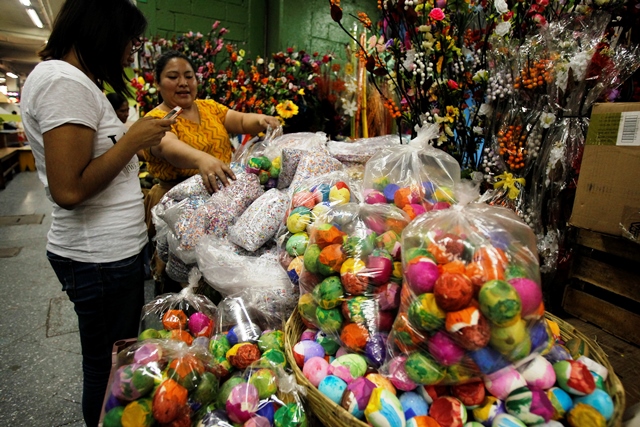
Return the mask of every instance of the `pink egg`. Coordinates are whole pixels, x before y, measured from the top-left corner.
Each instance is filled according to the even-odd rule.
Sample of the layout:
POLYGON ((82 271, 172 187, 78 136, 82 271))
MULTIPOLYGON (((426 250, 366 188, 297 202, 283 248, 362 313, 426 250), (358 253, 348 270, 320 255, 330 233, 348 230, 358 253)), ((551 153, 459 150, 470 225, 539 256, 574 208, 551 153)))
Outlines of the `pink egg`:
POLYGON ((409 378, 405 368, 406 356, 398 356, 393 358, 389 364, 389 378, 393 385, 398 389, 404 391, 409 391, 414 390, 418 385, 409 378))
POLYGON ((517 388, 526 386, 526 382, 520 373, 511 366, 509 366, 485 377, 485 387, 491 394, 501 400, 506 399, 511 392, 517 388))
POLYGON ((369 216, 364 218, 365 225, 374 232, 378 234, 382 234, 387 231, 387 227, 384 218, 377 216, 369 216))
POLYGON ((192 314, 189 318, 188 323, 188 327, 192 334, 196 336, 210 336, 212 332, 213 328, 212 320, 207 316, 204 313, 198 312, 192 314))
POLYGON ((533 280, 525 278, 515 278, 508 281, 516 290, 521 300, 522 308, 521 316, 526 317, 536 311, 542 301, 542 291, 540 286, 533 280))
POLYGON ((340 347, 337 351, 334 357, 337 358, 344 355, 349 354, 348 350, 346 348, 342 347, 340 347))
POLYGON ((422 257, 416 262, 410 263, 405 272, 405 275, 407 282, 412 290, 418 295, 429 292, 432 292, 436 281, 440 275, 437 265, 428 257, 422 257))
POLYGON ((248 383, 242 383, 233 387, 226 402, 226 408, 227 414, 230 420, 237 423, 243 423, 250 419, 258 410, 259 398, 259 393, 256 387, 248 383))
POLYGON ((316 204, 316 199, 314 194, 309 191, 300 191, 294 194, 292 198, 292 207, 295 208, 301 206, 308 207, 306 208, 312 209, 316 204))
POLYGON ((373 204, 386 203, 386 199, 383 193, 379 191, 373 190, 367 194, 365 198, 365 202, 368 204, 373 204))
POLYGON ((556 383, 556 375, 554 370, 552 364, 541 355, 537 355, 532 360, 518 368, 518 370, 526 382, 528 386, 545 390, 550 388, 556 383))
POLYGON ((301 336, 300 341, 311 340, 315 340, 315 337, 317 333, 317 330, 308 328, 304 331, 303 332, 301 336))
POLYGON ((393 268, 392 262, 388 258, 379 256, 370 256, 367 263, 367 274, 373 282, 378 285, 382 285, 388 282, 391 276, 393 268))
POLYGON ((317 388, 319 384, 328 374, 329 368, 329 364, 324 358, 320 357, 313 357, 306 361, 303 368, 303 373, 306 378, 317 388))
POLYGON ((400 285, 393 282, 389 282, 375 289, 375 297, 377 300, 381 311, 382 310, 393 310, 399 307, 400 301, 400 285))
POLYGON ((437 202, 432 206, 432 210, 442 210, 449 209, 451 206, 452 205, 448 202, 440 201, 442 202, 437 202))
POLYGON ((348 384, 352 382, 354 379, 349 368, 346 366, 333 365, 329 365, 328 371, 329 375, 335 376, 341 379, 348 384))
POLYGON ((271 425, 270 421, 266 418, 262 416, 255 416, 246 421, 246 423, 242 426, 245 427, 271 427, 271 425))
POLYGON ((445 366, 450 366, 459 363, 462 359, 465 353, 465 350, 453 341, 446 332, 438 331, 432 337, 428 338, 427 344, 429 351, 436 361, 445 366))
POLYGON ((395 320, 395 313, 388 311, 378 311, 376 319, 376 325, 378 330, 386 332, 391 331, 393 324, 395 320))

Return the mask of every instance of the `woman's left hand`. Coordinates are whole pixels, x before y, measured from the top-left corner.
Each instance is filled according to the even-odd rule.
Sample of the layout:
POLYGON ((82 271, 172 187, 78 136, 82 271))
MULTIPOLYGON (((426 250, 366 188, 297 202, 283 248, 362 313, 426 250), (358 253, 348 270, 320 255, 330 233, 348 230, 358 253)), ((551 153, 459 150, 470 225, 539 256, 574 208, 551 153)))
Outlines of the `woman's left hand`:
POLYGON ((271 126, 272 128, 276 128, 281 125, 280 122, 277 117, 265 115, 262 115, 259 120, 259 124, 266 130, 268 126, 271 126))

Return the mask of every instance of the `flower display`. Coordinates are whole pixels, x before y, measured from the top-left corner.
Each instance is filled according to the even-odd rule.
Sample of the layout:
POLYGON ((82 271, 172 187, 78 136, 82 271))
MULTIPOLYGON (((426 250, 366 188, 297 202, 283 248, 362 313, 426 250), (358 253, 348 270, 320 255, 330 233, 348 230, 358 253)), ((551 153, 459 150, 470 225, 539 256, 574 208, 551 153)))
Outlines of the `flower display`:
MULTIPOLYGON (((570 192, 575 188, 591 108, 594 102, 620 99, 620 86, 640 65, 637 35, 632 30, 640 25, 639 1, 597 0, 525 0, 379 0, 378 32, 369 41, 358 45, 371 81, 391 87, 392 93, 381 91, 385 106, 398 123, 402 132, 415 134, 426 124, 438 124, 440 133, 432 143, 455 157, 466 175, 481 183, 485 201, 514 209, 537 232, 543 272, 554 272, 562 247, 572 198, 570 192)), ((330 1, 332 18, 344 30, 339 2, 330 1)))
POLYGON ((309 53, 290 47, 283 51, 272 54, 270 58, 248 58, 246 52, 223 38, 229 32, 216 21, 207 35, 189 32, 170 40, 156 37, 145 41, 144 48, 139 54, 140 69, 136 70, 138 76, 130 82, 136 92, 136 98, 142 115, 154 108, 159 102, 154 82, 153 67, 158 57, 167 50, 176 50, 188 56, 194 66, 198 82, 197 97, 203 99, 213 99, 237 111, 277 115, 286 127, 293 127, 297 117, 308 126, 305 130, 324 130, 323 125, 343 115, 340 99, 326 96, 325 86, 333 87, 332 92, 344 91, 344 82, 332 70, 341 68, 330 54, 309 53), (324 117, 328 110, 337 110, 328 117, 324 117), (331 108, 325 107, 328 102, 331 108))

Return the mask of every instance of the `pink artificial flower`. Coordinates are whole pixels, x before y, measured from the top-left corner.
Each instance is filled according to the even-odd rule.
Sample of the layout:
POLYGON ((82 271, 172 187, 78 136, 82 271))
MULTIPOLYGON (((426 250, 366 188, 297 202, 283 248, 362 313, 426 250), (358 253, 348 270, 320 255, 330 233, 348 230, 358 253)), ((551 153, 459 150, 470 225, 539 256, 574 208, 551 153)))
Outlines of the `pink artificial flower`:
POLYGON ((193 32, 191 31, 190 30, 187 34, 188 37, 193 37, 193 32))
POLYGON ((430 15, 428 16, 437 21, 441 21, 444 19, 445 15, 441 8, 435 8, 428 14, 430 15))
POLYGON ((229 30, 223 27, 223 28, 220 29, 219 36, 221 36, 229 32, 229 30))
POLYGON ((546 19, 540 14, 535 14, 532 19, 538 26, 545 26, 547 23, 546 19))
POLYGON ((452 90, 458 90, 459 88, 459 86, 457 82, 453 80, 449 79, 447 83, 448 87, 452 90))
POLYGON ((212 26, 212 30, 214 30, 219 26, 220 22, 220 20, 219 22, 218 20, 214 22, 212 26))
POLYGON ((546 7, 548 6, 549 2, 548 0, 536 0, 536 2, 539 6, 546 7))

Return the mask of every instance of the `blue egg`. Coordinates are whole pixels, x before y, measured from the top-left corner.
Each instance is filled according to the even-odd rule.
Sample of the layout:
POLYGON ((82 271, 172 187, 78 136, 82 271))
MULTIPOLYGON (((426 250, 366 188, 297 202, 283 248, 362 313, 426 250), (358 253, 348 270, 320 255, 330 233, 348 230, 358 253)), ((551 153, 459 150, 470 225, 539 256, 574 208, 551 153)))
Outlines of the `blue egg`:
POLYGON ((545 325, 546 322, 535 322, 530 328, 531 345, 532 349, 536 350, 546 348, 549 342, 549 335, 547 329, 545 325))
POLYGON ((388 390, 383 388, 374 388, 368 404, 365 410, 365 416, 368 423, 374 427, 404 427, 406 423, 402 406, 396 396, 388 390))
POLYGON ((591 406, 601 413, 607 421, 610 420, 613 415, 614 409, 614 405, 611 397, 604 391, 600 389, 595 389, 594 392, 588 395, 584 396, 574 397, 574 403, 583 403, 591 406))
POLYGON ((422 185, 425 191, 425 198, 430 199, 432 199, 433 194, 436 188, 433 182, 429 181, 426 181, 422 183, 422 185))
POLYGON ((339 377, 331 375, 329 375, 320 382, 318 389, 319 391, 335 403, 340 405, 343 393, 347 387, 347 383, 339 377))
POLYGON ((311 191, 315 193, 320 193, 322 196, 322 202, 327 202, 329 199, 330 188, 331 188, 328 184, 324 183, 322 183, 312 188, 311 191))
POLYGON ((567 360, 573 360, 568 350, 562 345, 556 344, 551 349, 549 353, 544 356, 549 362, 553 364, 560 361, 567 360))
POLYGON ((388 203, 393 203, 395 194, 398 190, 400 187, 397 185, 393 183, 389 184, 384 188, 383 193, 388 203))
POLYGON ((470 353, 470 356, 477 365, 482 373, 486 375, 490 374, 510 365, 510 363, 497 351, 489 347, 484 347, 470 353))
POLYGON ((569 394, 562 389, 558 387, 553 387, 546 392, 546 393, 554 408, 554 414, 558 417, 562 417, 573 407, 574 403, 569 394))
POLYGON ((268 400, 264 400, 259 403, 259 407, 256 415, 264 417, 268 419, 271 425, 273 425, 274 421, 275 408, 273 402, 268 400))
POLYGON ((498 414, 494 419, 491 425, 493 427, 527 427, 524 423, 514 416, 507 414, 498 414))
POLYGON ((407 392, 402 394, 399 399, 403 409, 406 420, 408 420, 416 416, 424 415, 428 415, 429 406, 425 400, 418 394, 414 392, 407 392))

